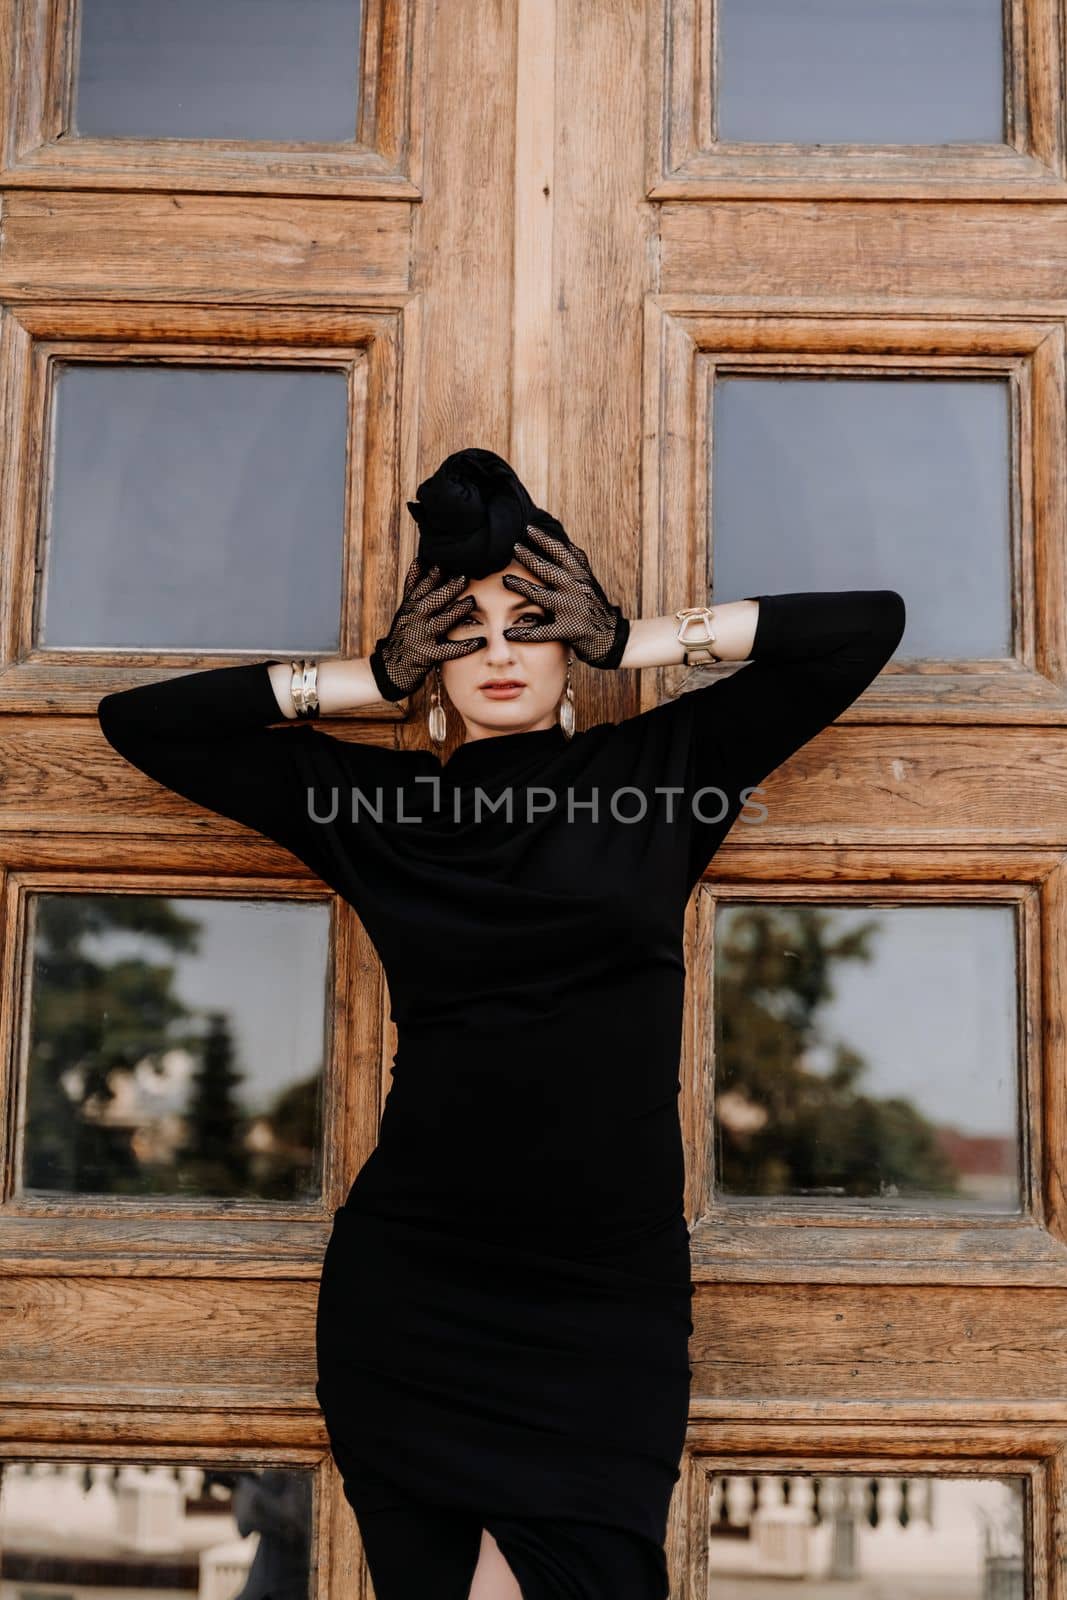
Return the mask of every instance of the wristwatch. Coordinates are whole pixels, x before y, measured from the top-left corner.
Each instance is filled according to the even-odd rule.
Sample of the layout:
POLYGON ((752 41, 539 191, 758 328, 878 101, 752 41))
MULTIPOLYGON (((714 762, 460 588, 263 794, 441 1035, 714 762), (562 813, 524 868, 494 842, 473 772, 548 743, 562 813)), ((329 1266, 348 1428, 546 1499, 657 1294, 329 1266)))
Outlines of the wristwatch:
POLYGON ((679 609, 674 614, 680 624, 675 634, 683 648, 687 666, 702 665, 712 662, 718 662, 723 659, 708 647, 717 639, 712 624, 712 611, 707 605, 679 609))

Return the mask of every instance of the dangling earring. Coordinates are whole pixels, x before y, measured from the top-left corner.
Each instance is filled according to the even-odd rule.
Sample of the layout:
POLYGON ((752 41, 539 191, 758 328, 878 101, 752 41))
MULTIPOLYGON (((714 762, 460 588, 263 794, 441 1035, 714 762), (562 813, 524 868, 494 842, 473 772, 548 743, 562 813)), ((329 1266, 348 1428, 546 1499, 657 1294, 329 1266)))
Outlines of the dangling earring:
POLYGON ((431 741, 438 746, 445 744, 447 729, 447 716, 441 700, 441 677, 439 665, 433 668, 434 680, 430 698, 431 702, 428 718, 428 730, 431 741))
POLYGON ((564 693, 559 704, 558 715, 559 724, 565 736, 569 739, 573 736, 575 725, 575 715, 574 694, 571 682, 571 670, 573 662, 573 655, 568 652, 566 683, 564 693))

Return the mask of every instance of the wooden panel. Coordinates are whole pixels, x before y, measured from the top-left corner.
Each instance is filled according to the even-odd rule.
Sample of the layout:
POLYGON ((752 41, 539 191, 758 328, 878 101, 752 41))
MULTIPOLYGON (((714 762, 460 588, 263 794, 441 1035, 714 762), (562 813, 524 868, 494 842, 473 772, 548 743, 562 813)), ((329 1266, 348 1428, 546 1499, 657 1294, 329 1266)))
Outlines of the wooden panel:
POLYGON ((857 203, 799 200, 697 205, 666 201, 661 209, 659 292, 665 296, 706 294, 709 308, 796 314, 811 310, 862 312, 911 311, 925 307, 956 317, 1067 315, 1067 247, 1062 204, 1042 204, 857 203))
MULTIPOLYGON (((513 414, 512 371, 515 265, 515 133, 516 32, 514 10, 459 0, 445 8, 429 5, 425 97, 425 195, 413 219, 411 285, 417 297, 404 316, 417 315, 418 342, 410 345, 404 364, 403 473, 396 491, 399 517, 391 537, 398 542, 399 569, 402 574, 415 551, 419 532, 404 503, 450 452, 471 446, 492 449, 509 458, 513 414)), ((430 681, 406 701, 410 713, 398 732, 403 748, 428 748, 427 718, 430 681)), ((455 711, 448 717, 448 754, 462 731, 455 711)))
MULTIPOLYGON (((956 849, 975 843, 1057 851, 1067 847, 1067 747, 1061 739, 1052 742, 1036 728, 998 727, 994 744, 976 728, 950 725, 933 728, 860 726, 861 709, 825 729, 766 778, 734 828, 713 862, 712 875, 755 870, 752 854, 772 847, 889 845, 913 848, 938 844, 956 849)), ((910 857, 893 857, 892 873, 908 878, 910 857)), ((768 877, 783 869, 768 856, 761 876, 768 877)), ((914 877, 928 877, 928 869, 916 865, 914 877)), ((1001 875, 1011 876, 1012 867, 1002 864, 1001 875)))
MULTIPOLYGON (((1037 727, 1001 727, 993 745, 975 727, 868 727, 859 708, 846 713, 767 777, 715 859, 714 875, 755 872, 749 852, 771 846, 945 845, 957 850, 979 842, 1052 852, 1067 849, 1067 749, 1061 741, 1050 745, 1037 727)), ((220 865, 279 862, 281 849, 229 820, 204 812, 134 770, 111 750, 90 718, 54 718, 47 746, 42 746, 36 718, 10 715, 0 731, 0 856, 14 865, 28 860, 19 833, 43 829, 128 836, 121 849, 140 849, 149 819, 167 841, 168 862, 206 858, 172 855, 201 841, 235 853, 216 857, 220 865)), ((85 849, 107 849, 98 841, 79 850, 73 841, 47 837, 34 840, 32 860, 85 860, 85 849)), ((373 733, 369 725, 350 735, 357 741, 387 746, 395 735, 383 725, 373 733)), ((893 867, 903 878, 927 879, 928 867, 907 857, 893 867)), ((349 719, 323 718, 324 728, 348 739, 349 719)), ((805 858, 813 874, 826 869, 826 859, 805 858)))
POLYGON ((885 1222, 865 1212, 853 1224, 801 1217, 786 1220, 769 1204, 762 1213, 750 1206, 722 1206, 695 1226, 692 1244, 693 1274, 697 1282, 743 1282, 840 1283, 964 1284, 997 1287, 1022 1286, 1067 1288, 1067 1246, 1046 1227, 1028 1220, 991 1224, 885 1222))
POLYGON ((31 298, 89 294, 97 301, 196 299, 203 302, 233 305, 261 295, 276 305, 342 303, 385 297, 392 304, 409 289, 410 208, 381 201, 276 198, 256 193, 226 197, 184 195, 67 193, 13 190, 4 195, 4 225, 0 255, 0 295, 12 303, 31 298))
MULTIPOLYGON (((508 454, 511 403, 508 353, 511 348, 514 225, 513 154, 515 132, 513 88, 516 70, 516 39, 512 11, 458 0, 446 8, 432 7, 434 36, 427 49, 438 66, 426 75, 427 124, 425 198, 414 215, 411 282, 422 302, 423 333, 418 362, 418 387, 408 422, 418 451, 404 480, 404 498, 452 451, 474 445, 508 454)), ((405 509, 400 531, 415 536, 415 525, 405 509)))
POLYGON ((959 1415, 974 1419, 1009 1414, 1022 1405, 1036 1408, 1031 1413, 1067 1420, 1067 1289, 986 1289, 956 1286, 735 1285, 700 1288, 693 1300, 694 1333, 690 1344, 694 1413, 705 1403, 730 1405, 729 1413, 808 1417, 846 1406, 853 1415, 875 1415, 881 1405, 908 1401, 929 1422, 959 1415))
MULTIPOLYGON (((632 1, 592 8, 578 0, 558 0, 555 48, 559 114, 555 160, 556 225, 552 293, 555 312, 552 345, 552 451, 547 505, 589 555, 599 579, 629 617, 641 615, 641 465, 639 445, 644 420, 641 393, 642 342, 641 305, 656 255, 656 212, 641 204, 646 65, 641 47, 645 7, 632 1)), ((580 727, 626 715, 632 708, 640 674, 598 671, 576 662, 574 683, 580 727)))
POLYGON ((105 1447, 117 1460, 148 1446, 156 1460, 216 1460, 225 1450, 225 1459, 318 1465, 324 1461, 325 1432, 320 1419, 305 1409, 271 1411, 255 1404, 245 1409, 211 1407, 169 1410, 162 1407, 123 1406, 102 1400, 71 1413, 44 1400, 35 1405, 4 1404, 0 1409, 0 1458, 14 1460, 31 1454, 42 1459, 64 1459, 85 1448, 87 1458, 105 1458, 105 1447))
MULTIPOLYGON (((9 715, 0 726, 0 828, 8 833, 44 829, 128 836, 119 853, 110 855, 116 866, 124 859, 127 842, 132 849, 155 838, 156 860, 160 860, 160 841, 167 840, 167 849, 200 840, 213 842, 220 853, 215 857, 220 871, 228 870, 230 859, 225 852, 233 847, 235 863, 278 860, 282 848, 244 826, 185 799, 131 766, 105 741, 93 710, 82 717, 51 717, 47 742, 41 739, 40 716, 9 715)), ((387 748, 394 746, 395 730, 384 721, 361 729, 355 742, 387 748)), ((347 741, 352 724, 349 717, 322 717, 322 729, 347 741)), ((125 669, 120 687, 150 680, 152 672, 125 669)), ((16 837, 7 841, 16 853, 20 848, 16 837)), ((279 718, 279 736, 290 737, 279 718)), ((80 689, 88 698, 88 686, 83 682, 80 689)), ((51 848, 62 848, 54 838, 51 848)), ((50 848, 47 838, 40 847, 50 848)))
MULTIPOLYGON (((930 1422, 1027 1414, 1067 1422, 1067 1291, 798 1285, 702 1287, 693 1300, 693 1414, 808 1418, 846 1407, 851 1416, 875 1419, 906 1403, 930 1422)), ((20 1276, 6 1279, 0 1332, 5 1350, 5 1403, 26 1404, 47 1372, 47 1393, 53 1403, 111 1402, 177 1408, 247 1405, 315 1411, 313 1327, 316 1284, 283 1279, 270 1282, 80 1278, 48 1279, 20 1276), (122 1371, 115 1369, 115 1329, 122 1328, 122 1371), (210 1330, 210 1361, 205 1360, 205 1330, 210 1330)))
POLYGON ((36 1278, 20 1276, 6 1279, 0 1313, 0 1343, 4 1350, 4 1402, 25 1403, 35 1393, 47 1393, 52 1401, 78 1405, 85 1397, 182 1408, 259 1404, 278 1409, 316 1410, 314 1329, 316 1283, 290 1279, 216 1282, 195 1278, 156 1280, 128 1278, 36 1278))
POLYGON ((727 1417, 713 1425, 705 1419, 695 1419, 689 1431, 688 1446, 693 1455, 720 1461, 727 1470, 744 1470, 745 1463, 760 1463, 768 1471, 808 1470, 848 1462, 852 1469, 897 1472, 920 1462, 933 1469, 985 1472, 994 1469, 1000 1472, 1038 1467, 1057 1473, 1067 1448, 1067 1422, 1028 1417, 1013 1429, 991 1420, 962 1424, 957 1418, 948 1424, 922 1423, 890 1432, 880 1424, 839 1416, 813 1423, 807 1419, 793 1422, 769 1419, 756 1424, 736 1422, 727 1417))

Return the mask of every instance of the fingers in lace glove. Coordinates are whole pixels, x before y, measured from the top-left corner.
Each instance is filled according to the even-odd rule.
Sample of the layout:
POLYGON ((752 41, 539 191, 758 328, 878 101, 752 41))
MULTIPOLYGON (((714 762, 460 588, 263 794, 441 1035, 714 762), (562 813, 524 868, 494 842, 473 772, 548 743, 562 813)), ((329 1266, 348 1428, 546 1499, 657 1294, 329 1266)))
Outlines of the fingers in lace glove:
POLYGON ((504 637, 515 642, 540 642, 554 639, 571 644, 579 658, 593 666, 608 669, 617 667, 629 637, 630 624, 618 605, 611 604, 593 573, 586 552, 574 543, 559 538, 531 523, 526 528, 528 542, 516 541, 513 555, 542 582, 538 584, 514 574, 504 574, 502 584, 549 611, 549 621, 536 624, 516 624, 504 630, 504 637))
POLYGON ((416 555, 406 574, 402 599, 386 635, 378 639, 368 660, 379 691, 386 700, 397 700, 416 690, 434 665, 465 656, 486 645, 486 636, 450 641, 444 636, 468 615, 476 603, 473 594, 456 599, 469 580, 464 574, 454 574, 445 579, 438 563, 427 568, 416 555))

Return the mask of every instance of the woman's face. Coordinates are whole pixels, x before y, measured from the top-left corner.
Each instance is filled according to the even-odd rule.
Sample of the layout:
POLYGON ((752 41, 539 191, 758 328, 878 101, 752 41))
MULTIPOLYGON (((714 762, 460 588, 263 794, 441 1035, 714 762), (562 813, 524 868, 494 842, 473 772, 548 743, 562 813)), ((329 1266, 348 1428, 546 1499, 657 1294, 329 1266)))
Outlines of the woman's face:
POLYGON ((463 657, 441 663, 442 685, 463 719, 470 739, 497 732, 509 732, 550 726, 555 719, 566 676, 567 644, 557 641, 526 643, 505 639, 503 629, 513 625, 527 625, 548 620, 546 609, 505 587, 501 578, 509 572, 531 581, 530 571, 516 560, 505 568, 480 579, 470 580, 457 599, 473 594, 476 602, 468 617, 447 633, 446 639, 459 641, 484 636, 487 644, 463 657), (493 680, 506 680, 520 686, 513 693, 492 695, 483 686, 493 680))

